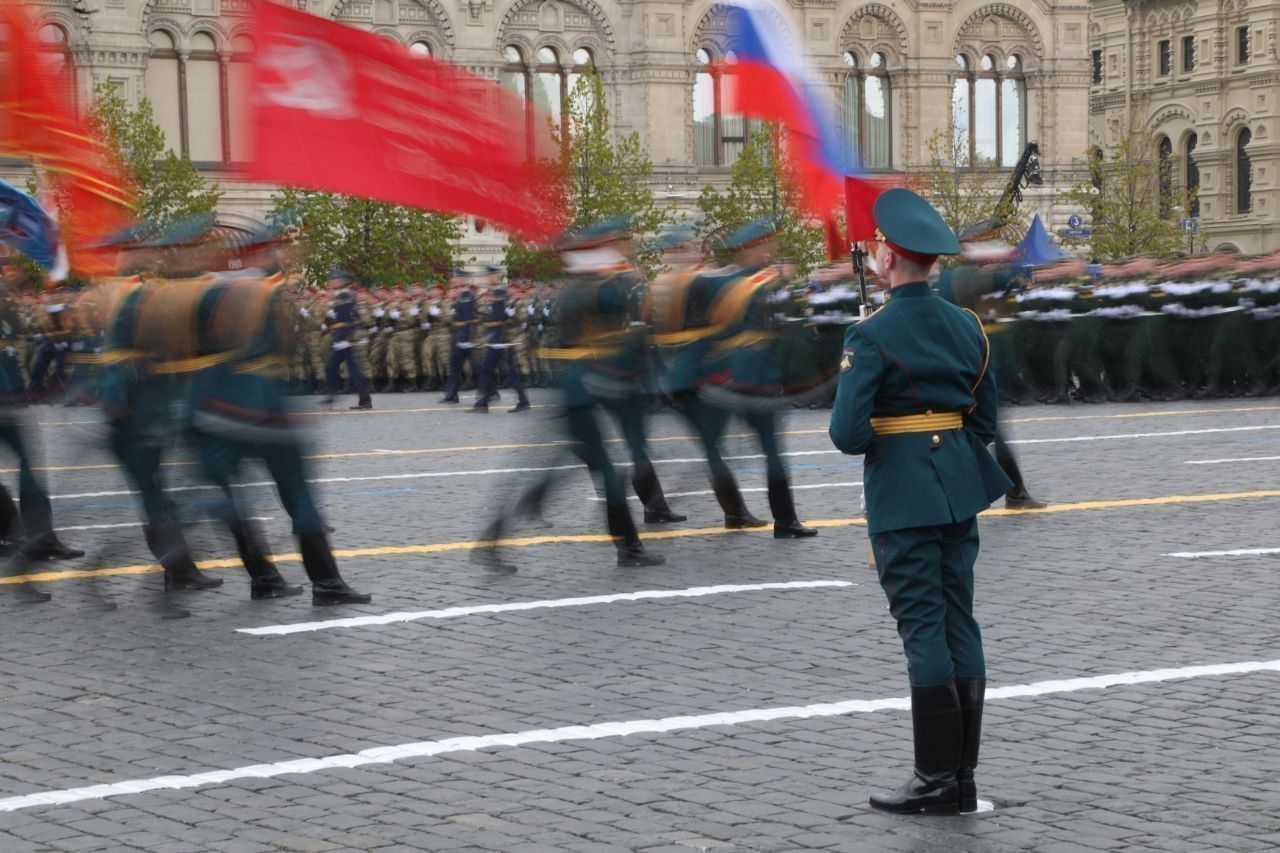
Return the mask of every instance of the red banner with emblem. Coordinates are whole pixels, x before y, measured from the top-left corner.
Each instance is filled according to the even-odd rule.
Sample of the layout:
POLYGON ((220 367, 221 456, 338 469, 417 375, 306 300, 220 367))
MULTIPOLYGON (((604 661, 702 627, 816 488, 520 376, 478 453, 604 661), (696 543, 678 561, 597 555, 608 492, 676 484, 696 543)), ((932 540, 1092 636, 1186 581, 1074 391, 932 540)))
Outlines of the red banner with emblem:
POLYGON ((496 84, 426 56, 416 56, 394 41, 263 0, 255 2, 257 49, 248 96, 253 118, 251 172, 255 178, 309 189, 353 195, 430 210, 479 216, 525 238, 545 238, 559 231, 563 217, 541 200, 535 161, 553 154, 548 117, 535 114, 525 99, 496 84))
POLYGON ((121 170, 85 120, 78 115, 73 86, 61 56, 41 47, 34 21, 22 5, 0 0, 0 151, 33 159, 46 175, 63 217, 61 227, 72 271, 91 277, 111 270, 94 248, 106 237, 128 226, 133 220, 133 197, 121 170))

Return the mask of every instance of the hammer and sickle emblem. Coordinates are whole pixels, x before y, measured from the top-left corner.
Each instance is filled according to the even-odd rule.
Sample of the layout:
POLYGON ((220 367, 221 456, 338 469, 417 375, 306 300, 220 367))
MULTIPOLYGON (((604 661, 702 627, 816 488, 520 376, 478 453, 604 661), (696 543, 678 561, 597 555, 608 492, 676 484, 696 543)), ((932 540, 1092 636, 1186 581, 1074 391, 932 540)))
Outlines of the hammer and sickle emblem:
POLYGON ((308 111, 319 117, 334 119, 350 119, 357 115, 354 73, 346 58, 340 52, 322 42, 302 36, 283 34, 278 41, 267 46, 258 63, 261 75, 260 96, 265 104, 308 111))

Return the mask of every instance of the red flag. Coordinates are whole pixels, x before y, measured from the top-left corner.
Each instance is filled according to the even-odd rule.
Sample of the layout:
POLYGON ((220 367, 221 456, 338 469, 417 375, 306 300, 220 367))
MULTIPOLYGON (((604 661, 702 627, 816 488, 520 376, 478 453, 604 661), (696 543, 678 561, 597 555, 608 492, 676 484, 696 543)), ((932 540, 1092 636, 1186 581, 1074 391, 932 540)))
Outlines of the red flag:
POLYGON ((248 102, 254 106, 252 172, 256 178, 304 188, 348 194, 430 210, 474 214, 528 238, 548 237, 560 229, 562 218, 541 200, 534 160, 553 153, 546 118, 529 114, 525 100, 494 83, 428 57, 418 57, 391 40, 262 0, 255 0, 257 48, 248 102))
POLYGON ((875 239, 876 227, 872 209, 880 194, 889 188, 905 186, 906 180, 905 175, 896 174, 873 177, 845 176, 846 224, 848 243, 864 242, 875 239))
POLYGON ((842 259, 849 254, 849 243, 841 231, 839 225, 834 216, 829 213, 824 218, 824 230, 826 242, 828 260, 834 262, 842 259))
POLYGON ((127 226, 133 219, 133 198, 120 169, 77 111, 69 82, 51 54, 41 49, 32 19, 19 4, 0 1, 0 23, 7 37, 7 52, 0 53, 0 149, 31 158, 51 176, 52 188, 67 215, 61 224, 71 268, 84 275, 98 275, 111 269, 93 248, 106 237, 127 226))

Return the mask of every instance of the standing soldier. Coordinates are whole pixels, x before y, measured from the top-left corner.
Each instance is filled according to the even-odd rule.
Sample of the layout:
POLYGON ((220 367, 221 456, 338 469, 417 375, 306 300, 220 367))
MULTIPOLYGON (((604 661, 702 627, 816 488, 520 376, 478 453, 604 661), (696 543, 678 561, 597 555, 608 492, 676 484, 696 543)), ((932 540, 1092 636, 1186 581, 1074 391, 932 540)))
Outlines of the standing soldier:
MULTIPOLYGON (((327 389, 326 403, 332 403, 341 386, 340 368, 345 365, 350 379, 358 396, 358 403, 352 410, 367 410, 372 408, 369 385, 355 357, 355 337, 357 329, 357 313, 354 295, 348 287, 338 291, 336 299, 328 314, 328 326, 331 337, 331 351, 325 366, 327 389)), ((329 283, 332 288, 346 283, 336 278, 329 283)))
POLYGON ((508 292, 499 280, 495 280, 483 310, 481 326, 485 351, 479 371, 477 398, 471 412, 488 413, 488 401, 497 395, 497 371, 501 364, 512 388, 518 396, 518 402, 512 413, 528 412, 531 408, 520 373, 513 356, 514 339, 511 329, 516 312, 515 307, 509 307, 508 292))
POLYGON ((954 235, 928 202, 906 189, 883 192, 872 210, 882 240, 874 250, 876 268, 892 290, 883 308, 846 332, 830 431, 833 444, 844 453, 863 456, 867 523, 880 580, 889 601, 908 659, 915 752, 914 775, 896 794, 871 796, 872 807, 896 813, 954 814, 977 810, 974 770, 977 763, 985 682, 985 664, 979 628, 972 614, 975 563, 979 548, 977 516, 1012 485, 985 448, 995 437, 998 399, 994 377, 987 372, 990 349, 978 317, 934 295, 926 280, 938 254, 958 254, 960 247, 954 235))
POLYGON ((33 398, 38 399, 44 394, 46 381, 52 390, 66 385, 64 371, 71 333, 69 327, 68 294, 59 288, 46 294, 43 301, 45 320, 31 370, 30 389, 33 398))
POLYGON ((380 391, 386 391, 387 350, 390 339, 387 316, 388 292, 386 288, 371 286, 368 290, 369 306, 367 359, 368 363, 368 378, 374 389, 380 391))
POLYGON ((391 330, 388 348, 388 379, 392 391, 399 392, 411 390, 416 386, 418 379, 415 353, 418 328, 411 294, 407 287, 397 295, 388 312, 388 326, 391 330))
POLYGON ((459 272, 458 279, 460 289, 453 301, 450 320, 451 334, 451 346, 448 367, 448 382, 441 403, 459 403, 458 394, 463 382, 462 371, 464 362, 471 365, 475 348, 474 333, 479 321, 476 294, 472 284, 464 279, 464 273, 459 272))
POLYGON ((447 376, 451 334, 445 304, 445 287, 439 283, 431 285, 424 303, 419 325, 424 334, 421 345, 422 372, 425 390, 439 390, 444 388, 447 376))

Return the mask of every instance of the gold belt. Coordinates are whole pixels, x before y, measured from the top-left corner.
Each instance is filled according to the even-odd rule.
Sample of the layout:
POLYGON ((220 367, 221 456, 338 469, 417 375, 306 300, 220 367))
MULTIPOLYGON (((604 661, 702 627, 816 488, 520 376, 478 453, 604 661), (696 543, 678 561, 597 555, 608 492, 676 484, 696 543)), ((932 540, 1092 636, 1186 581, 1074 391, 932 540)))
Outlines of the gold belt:
POLYGON ((871 417, 870 423, 874 432, 877 436, 933 432, 963 428, 963 415, 959 413, 927 413, 925 414, 877 417, 871 417))

